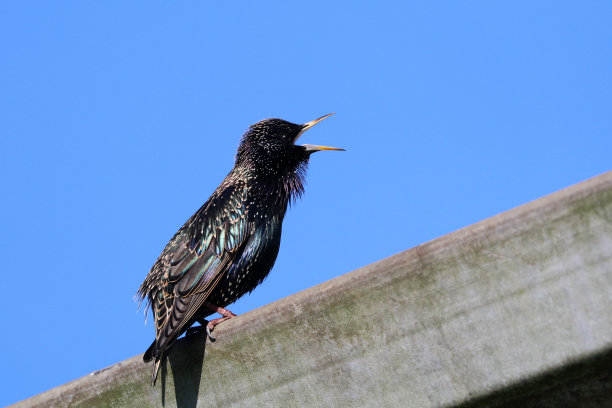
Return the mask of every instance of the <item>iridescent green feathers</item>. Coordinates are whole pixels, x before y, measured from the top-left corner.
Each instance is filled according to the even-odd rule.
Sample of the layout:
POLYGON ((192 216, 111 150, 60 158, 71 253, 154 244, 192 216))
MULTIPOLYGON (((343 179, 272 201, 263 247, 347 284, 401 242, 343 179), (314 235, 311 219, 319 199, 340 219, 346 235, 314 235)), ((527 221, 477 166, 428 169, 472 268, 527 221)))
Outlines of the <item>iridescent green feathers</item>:
POLYGON ((246 184, 234 181, 233 183, 223 183, 215 193, 187 222, 175 235, 165 248, 138 291, 141 301, 146 298, 154 313, 157 338, 145 359, 151 359, 181 332, 184 327, 203 304, 210 293, 214 288, 229 264, 233 261, 239 247, 244 243, 248 234, 246 184))
MULTIPOLYGON (((310 155, 317 150, 339 150, 323 146, 294 144, 302 133, 329 115, 301 125, 278 119, 266 119, 251 126, 241 139, 233 169, 204 205, 181 227, 164 249, 138 291, 139 300, 147 299, 147 305, 152 308, 157 338, 145 353, 144 361, 154 360, 153 383, 167 348, 197 320, 201 322, 204 318, 235 301, 261 283, 271 270, 279 250, 283 218, 290 203, 304 192, 304 178, 310 155)), ((214 329, 215 321, 224 320, 220 318, 207 323, 207 330, 214 329)), ((198 157, 204 158, 200 151, 198 157)))

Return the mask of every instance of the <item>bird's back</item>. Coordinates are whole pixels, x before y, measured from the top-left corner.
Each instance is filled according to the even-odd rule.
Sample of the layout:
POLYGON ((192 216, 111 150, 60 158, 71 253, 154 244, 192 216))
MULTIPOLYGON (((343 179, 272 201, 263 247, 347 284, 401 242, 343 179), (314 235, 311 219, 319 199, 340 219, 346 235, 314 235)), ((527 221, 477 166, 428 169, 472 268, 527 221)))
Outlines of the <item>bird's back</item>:
POLYGON ((283 218, 290 202, 300 196, 304 190, 304 178, 310 155, 315 151, 343 149, 313 145, 299 145, 295 143, 304 132, 330 115, 326 115, 302 125, 278 119, 266 119, 251 126, 243 136, 238 147, 233 169, 209 199, 185 224, 170 241, 148 274, 138 293, 141 299, 146 298, 152 309, 156 328, 156 339, 144 356, 145 362, 154 358, 153 382, 165 351, 193 322, 214 312, 218 312, 224 316, 206 323, 208 336, 215 325, 235 315, 223 308, 253 289, 265 279, 274 263, 279 249, 283 218))
POLYGON ((138 291, 141 298, 146 297, 152 309, 156 328, 156 339, 145 355, 146 361, 160 356, 167 347, 198 319, 213 313, 203 305, 208 302, 221 307, 225 307, 252 290, 263 281, 270 271, 278 254, 283 219, 287 204, 280 210, 261 204, 261 200, 253 198, 247 181, 232 172, 203 206, 183 225, 166 246, 138 291))

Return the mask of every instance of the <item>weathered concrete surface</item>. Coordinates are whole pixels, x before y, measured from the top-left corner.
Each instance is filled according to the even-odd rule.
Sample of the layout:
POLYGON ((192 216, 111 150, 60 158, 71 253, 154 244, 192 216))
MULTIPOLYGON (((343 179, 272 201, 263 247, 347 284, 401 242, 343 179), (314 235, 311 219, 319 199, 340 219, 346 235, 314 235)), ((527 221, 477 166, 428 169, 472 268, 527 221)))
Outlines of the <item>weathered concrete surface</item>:
POLYGON ((609 406, 612 396, 612 171, 263 307, 218 326, 216 343, 204 345, 204 336, 196 335, 175 345, 156 388, 149 385, 150 368, 138 356, 16 404, 20 407, 98 406, 129 407, 175 406, 260 407, 422 407, 609 406))

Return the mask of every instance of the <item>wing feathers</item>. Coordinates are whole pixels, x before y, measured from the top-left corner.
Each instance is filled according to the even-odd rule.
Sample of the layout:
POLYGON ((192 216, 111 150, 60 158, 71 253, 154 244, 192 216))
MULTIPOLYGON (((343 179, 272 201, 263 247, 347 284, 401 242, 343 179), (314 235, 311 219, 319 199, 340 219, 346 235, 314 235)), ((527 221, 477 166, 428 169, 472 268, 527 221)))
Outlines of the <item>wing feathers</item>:
POLYGON ((187 272, 191 270, 191 269, 198 260, 198 257, 192 252, 189 256, 185 256, 179 264, 174 267, 170 268, 168 276, 168 281, 175 281, 180 278, 184 276, 187 272))
POLYGON ((186 246, 182 246, 179 250, 177 250, 173 257, 170 260, 170 264, 171 266, 175 266, 183 260, 186 256, 190 254, 189 250, 186 246))
POLYGON ((147 290, 154 312, 157 337, 152 356, 158 357, 174 339, 184 331, 186 325, 191 322, 194 315, 202 306, 212 291, 239 254, 248 234, 246 186, 233 184, 223 187, 223 183, 219 190, 188 221, 168 245, 152 269, 150 275, 159 276, 156 287, 147 290))
POLYGON ((179 281, 175 288, 175 294, 182 296, 188 296, 194 292, 197 287, 204 288, 219 271, 218 267, 222 259, 208 252, 206 254, 199 258, 189 270, 179 281))

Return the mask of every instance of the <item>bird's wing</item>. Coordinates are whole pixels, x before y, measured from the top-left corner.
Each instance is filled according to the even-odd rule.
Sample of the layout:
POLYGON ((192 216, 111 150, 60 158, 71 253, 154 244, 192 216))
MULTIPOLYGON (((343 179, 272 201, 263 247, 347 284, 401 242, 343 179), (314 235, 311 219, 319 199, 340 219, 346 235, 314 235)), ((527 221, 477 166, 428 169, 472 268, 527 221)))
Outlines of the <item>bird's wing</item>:
POLYGON ((157 338, 156 349, 161 350, 178 335, 203 304, 236 257, 245 243, 249 227, 247 220, 248 205, 245 186, 233 184, 219 189, 190 219, 170 242, 153 268, 162 269, 156 273, 162 283, 150 295, 155 321, 157 338))

